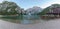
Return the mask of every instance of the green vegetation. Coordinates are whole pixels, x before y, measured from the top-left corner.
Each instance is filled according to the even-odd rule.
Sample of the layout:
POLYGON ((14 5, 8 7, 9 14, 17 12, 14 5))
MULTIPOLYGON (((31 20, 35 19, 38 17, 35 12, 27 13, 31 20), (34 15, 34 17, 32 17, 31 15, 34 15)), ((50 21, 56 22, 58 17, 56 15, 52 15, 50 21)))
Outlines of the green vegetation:
POLYGON ((37 14, 43 15, 47 14, 45 13, 48 12, 50 8, 48 7, 46 8, 41 12, 37 14))
POLYGON ((21 8, 19 8, 17 4, 13 2, 3 1, 5 2, 0 3, 0 15, 12 15, 19 14, 19 10, 21 10, 21 8))
POLYGON ((44 11, 41 12, 37 14, 44 15, 48 12, 50 12, 48 11, 53 9, 51 8, 60 8, 60 4, 52 4, 52 5, 42 10, 44 11))
MULTIPOLYGON (((20 20, 23 20, 23 17, 24 17, 24 19, 26 19, 26 17, 23 16, 23 15, 27 15, 28 14, 31 13, 32 15, 35 15, 36 14, 37 15, 38 14, 38 16, 32 16, 31 18, 29 18, 31 20, 31 19, 33 20, 34 19, 34 20, 40 17, 40 15, 45 15, 48 12, 53 9, 52 8, 57 8, 57 7, 60 8, 60 4, 52 4, 51 6, 47 7, 47 8, 43 9, 43 11, 40 12, 39 10, 41 9, 39 7, 32 9, 32 11, 28 12, 23 9, 24 9, 19 7, 16 3, 13 2, 4 1, 4 2, 0 3, 0 15, 6 16, 5 17, 2 17, 0 19, 2 18, 3 20, 10 21, 10 22, 17 22, 20 23, 20 20), (13 15, 19 15, 19 16, 13 16, 13 15), (39 11, 40 13, 37 12, 39 11), (34 10, 36 10, 35 12, 34 10), (39 9, 38 8, 39 8, 39 9), (37 11, 38 10, 38 11, 37 11), (38 17, 39 16, 39 17, 38 17), (35 18, 34 18, 35 17, 35 18), (32 18, 33 18, 33 19, 32 18)), ((49 19, 54 17, 49 17, 49 16, 45 17, 49 19)), ((28 16, 27 18, 30 17, 28 16)), ((31 10, 30 8, 29 10, 31 10)))

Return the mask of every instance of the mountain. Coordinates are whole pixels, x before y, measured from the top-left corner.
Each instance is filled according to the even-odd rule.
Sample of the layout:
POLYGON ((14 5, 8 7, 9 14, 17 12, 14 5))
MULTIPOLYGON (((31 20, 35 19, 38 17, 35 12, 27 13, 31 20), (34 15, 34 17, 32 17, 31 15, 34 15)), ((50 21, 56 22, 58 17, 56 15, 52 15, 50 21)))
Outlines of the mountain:
POLYGON ((38 7, 39 6, 35 6, 31 8, 28 8, 26 11, 27 14, 31 13, 29 14, 36 14, 42 11, 42 8, 38 7))
POLYGON ((20 13, 21 13, 21 9, 17 4, 13 2, 3 1, 4 2, 0 3, 0 14, 7 15, 15 14, 20 13))
POLYGON ((44 15, 47 13, 56 13, 60 12, 60 4, 51 4, 53 5, 49 6, 43 10, 43 11, 39 14, 44 15))

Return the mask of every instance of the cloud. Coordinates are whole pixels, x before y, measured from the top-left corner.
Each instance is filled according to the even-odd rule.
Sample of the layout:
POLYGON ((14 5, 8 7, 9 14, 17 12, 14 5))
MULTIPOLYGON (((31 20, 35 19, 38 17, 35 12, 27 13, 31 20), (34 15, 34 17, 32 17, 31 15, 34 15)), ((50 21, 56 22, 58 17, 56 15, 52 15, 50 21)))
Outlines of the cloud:
POLYGON ((0 3, 3 3, 1 2, 5 0, 0 0, 0 3))

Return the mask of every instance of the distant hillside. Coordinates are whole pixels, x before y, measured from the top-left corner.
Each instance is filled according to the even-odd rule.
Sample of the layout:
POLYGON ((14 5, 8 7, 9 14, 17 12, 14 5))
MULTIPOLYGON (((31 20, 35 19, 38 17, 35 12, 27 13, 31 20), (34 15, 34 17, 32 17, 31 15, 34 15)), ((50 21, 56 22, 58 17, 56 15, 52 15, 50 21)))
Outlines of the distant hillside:
MULTIPOLYGON (((55 9, 60 8, 60 4, 52 4, 52 5, 46 8, 40 13, 38 14, 44 15, 48 12, 52 12, 53 8, 55 9)), ((56 9, 56 11, 57 11, 57 10, 56 9)))
POLYGON ((22 10, 17 4, 13 2, 3 1, 4 2, 0 3, 0 15, 11 15, 19 13, 21 13, 21 9, 22 10))
POLYGON ((27 15, 28 13, 35 14, 36 14, 42 11, 42 8, 38 7, 39 6, 35 6, 31 8, 28 8, 26 11, 27 15))

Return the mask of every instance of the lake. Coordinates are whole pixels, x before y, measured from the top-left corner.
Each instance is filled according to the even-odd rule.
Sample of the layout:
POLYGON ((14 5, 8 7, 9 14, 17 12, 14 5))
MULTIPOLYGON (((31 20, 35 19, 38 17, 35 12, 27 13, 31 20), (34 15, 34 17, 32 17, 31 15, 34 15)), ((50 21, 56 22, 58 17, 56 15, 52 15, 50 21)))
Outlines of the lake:
POLYGON ((30 15, 32 16, 26 15, 22 15, 24 16, 13 17, 9 18, 11 17, 6 17, 0 18, 1 19, 0 22, 0 29, 60 29, 60 18, 56 19, 48 20, 49 21, 45 20, 42 20, 40 16, 38 15, 30 15), (5 21, 4 22, 4 20, 5 20, 5 21), (19 23, 19 24, 18 25, 18 23, 19 23), (28 24, 28 25, 27 26, 27 24, 28 24))
POLYGON ((43 18, 39 15, 21 15, 17 16, 8 16, 0 17, 1 20, 3 20, 14 23, 23 24, 33 24, 46 21, 50 20, 54 20, 55 18, 48 17, 41 19, 43 18))
POLYGON ((7 17, 9 16, 5 17, 0 17, 0 19, 10 22, 14 23, 25 24, 33 24, 38 23, 41 19, 39 15, 19 15, 21 16, 13 17, 7 17))

